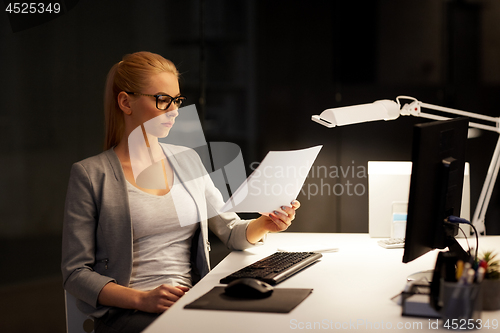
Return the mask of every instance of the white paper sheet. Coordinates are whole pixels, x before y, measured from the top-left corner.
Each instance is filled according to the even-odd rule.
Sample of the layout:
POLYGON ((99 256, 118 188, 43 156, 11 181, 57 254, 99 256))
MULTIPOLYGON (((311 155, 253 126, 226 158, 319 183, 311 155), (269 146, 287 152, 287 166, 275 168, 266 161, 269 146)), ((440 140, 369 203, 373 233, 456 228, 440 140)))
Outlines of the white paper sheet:
POLYGON ((305 149, 290 151, 270 151, 266 156, 259 166, 242 184, 234 193, 222 208, 221 212, 251 212, 270 213, 282 206, 290 206, 291 201, 296 199, 315 160, 322 147, 322 145, 305 149))

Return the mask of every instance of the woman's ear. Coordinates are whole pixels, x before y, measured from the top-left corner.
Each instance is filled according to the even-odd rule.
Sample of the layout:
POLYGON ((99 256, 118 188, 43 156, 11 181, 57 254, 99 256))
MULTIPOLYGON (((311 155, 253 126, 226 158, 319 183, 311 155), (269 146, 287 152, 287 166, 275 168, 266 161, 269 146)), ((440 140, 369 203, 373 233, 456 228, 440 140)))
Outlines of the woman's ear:
POLYGON ((118 105, 123 112, 128 115, 132 114, 132 110, 130 106, 130 95, 123 91, 118 94, 117 99, 118 105))

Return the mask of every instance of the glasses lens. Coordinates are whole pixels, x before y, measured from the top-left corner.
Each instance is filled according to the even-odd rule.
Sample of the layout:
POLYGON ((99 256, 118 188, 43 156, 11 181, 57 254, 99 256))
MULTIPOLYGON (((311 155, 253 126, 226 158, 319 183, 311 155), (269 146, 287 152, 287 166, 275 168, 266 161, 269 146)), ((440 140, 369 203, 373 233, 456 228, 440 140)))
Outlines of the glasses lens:
POLYGON ((166 95, 159 95, 157 98, 157 108, 161 110, 166 110, 169 106, 171 102, 172 98, 170 96, 166 95))
POLYGON ((174 99, 174 104, 179 108, 185 100, 185 97, 181 96, 178 97, 174 99))

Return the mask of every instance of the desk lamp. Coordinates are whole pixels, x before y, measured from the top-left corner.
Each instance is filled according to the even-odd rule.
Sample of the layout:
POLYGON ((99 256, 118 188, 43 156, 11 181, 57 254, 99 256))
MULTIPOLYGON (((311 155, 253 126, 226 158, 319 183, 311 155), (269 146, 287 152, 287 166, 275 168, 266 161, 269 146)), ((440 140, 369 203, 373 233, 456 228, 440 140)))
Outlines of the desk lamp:
MULTIPOLYGON (((395 102, 391 100, 381 100, 371 103, 345 107, 333 108, 325 110, 319 115, 313 115, 312 120, 329 128, 340 126, 379 120, 392 120, 397 119, 400 115, 405 116, 413 116, 436 120, 447 120, 452 118, 423 112, 422 113, 421 108, 431 109, 440 112, 463 116, 482 121, 487 124, 469 122, 469 127, 495 132, 500 134, 500 117, 492 117, 459 110, 439 106, 421 102, 412 97, 404 96, 398 96, 395 102), (400 99, 412 100, 401 107, 400 99)), ((478 233, 485 234, 484 220, 494 186, 500 167, 500 135, 499 137, 488 170, 487 174, 473 217, 472 223, 476 228, 478 233)))

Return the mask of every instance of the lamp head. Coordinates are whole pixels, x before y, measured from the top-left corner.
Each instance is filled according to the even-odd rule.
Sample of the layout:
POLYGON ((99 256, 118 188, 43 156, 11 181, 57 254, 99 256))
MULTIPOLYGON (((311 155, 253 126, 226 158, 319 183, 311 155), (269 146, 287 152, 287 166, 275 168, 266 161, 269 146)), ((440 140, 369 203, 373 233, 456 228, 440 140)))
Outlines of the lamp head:
POLYGON ((333 127, 380 120, 390 120, 397 119, 400 114, 400 105, 394 101, 388 100, 381 100, 371 103, 360 105, 328 109, 323 111, 319 116, 317 115, 312 116, 312 120, 329 128, 333 127))

